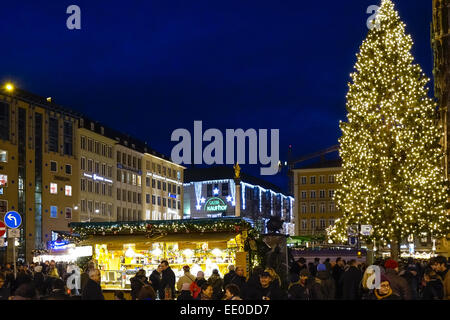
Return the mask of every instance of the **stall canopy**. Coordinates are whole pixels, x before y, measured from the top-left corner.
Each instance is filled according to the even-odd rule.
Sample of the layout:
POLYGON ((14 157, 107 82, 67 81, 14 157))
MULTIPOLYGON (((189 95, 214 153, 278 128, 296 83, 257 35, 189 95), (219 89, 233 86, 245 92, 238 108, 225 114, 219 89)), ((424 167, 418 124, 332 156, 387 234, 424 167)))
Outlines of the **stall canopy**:
POLYGON ((213 241, 228 240, 243 232, 249 232, 254 229, 252 220, 246 218, 234 217, 228 217, 224 218, 198 219, 162 220, 129 221, 119 222, 96 222, 74 223, 69 224, 72 234, 76 233, 80 235, 80 239, 85 243, 92 241, 93 236, 103 236, 105 240, 110 239, 113 241, 117 240, 123 242, 127 236, 135 242, 138 241, 146 242, 167 241, 200 241, 208 239, 213 241), (135 237, 139 235, 142 237, 135 237))

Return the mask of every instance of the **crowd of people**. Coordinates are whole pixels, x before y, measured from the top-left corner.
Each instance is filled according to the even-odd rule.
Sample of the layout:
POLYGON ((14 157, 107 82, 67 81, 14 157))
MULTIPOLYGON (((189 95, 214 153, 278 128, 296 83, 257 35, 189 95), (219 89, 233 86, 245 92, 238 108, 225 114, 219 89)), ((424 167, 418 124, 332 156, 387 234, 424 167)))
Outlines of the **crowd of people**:
MULTIPOLYGON (((355 260, 346 261, 340 257, 334 260, 326 259, 321 262, 318 258, 308 264, 305 258, 300 258, 290 266, 289 279, 283 279, 271 268, 254 267, 247 278, 243 267, 230 265, 226 274, 222 277, 216 268, 207 280, 201 270, 195 275, 191 274, 189 266, 182 267, 184 274, 177 281, 175 274, 167 261, 162 261, 156 269, 147 277, 146 271, 141 269, 130 279, 132 300, 450 300, 450 273, 447 258, 440 255, 426 262, 412 259, 397 261, 392 259, 375 261, 375 267, 368 268, 364 263, 359 263, 355 260)), ((0 269, 0 300, 62 300, 71 299, 94 300, 105 300, 101 286, 100 270, 96 268, 94 262, 90 261, 80 277, 80 290, 71 290, 66 287, 68 279, 75 271, 62 264, 57 264, 53 261, 38 264, 20 265, 15 278, 11 265, 7 264, 0 269)), ((116 300, 126 300, 125 293, 118 290, 113 293, 116 300)))

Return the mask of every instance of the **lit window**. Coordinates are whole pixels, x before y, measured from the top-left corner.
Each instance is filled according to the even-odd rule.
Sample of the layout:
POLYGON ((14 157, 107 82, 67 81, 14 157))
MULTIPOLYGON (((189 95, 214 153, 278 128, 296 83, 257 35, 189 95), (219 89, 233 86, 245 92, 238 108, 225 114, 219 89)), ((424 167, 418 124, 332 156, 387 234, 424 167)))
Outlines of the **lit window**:
POLYGON ((50 193, 53 194, 57 194, 57 184, 55 183, 50 183, 50 193))
POLYGON ((0 162, 7 162, 8 158, 7 155, 7 151, 3 150, 0 150, 0 162))
POLYGON ((0 187, 6 187, 7 185, 7 180, 8 182, 7 175, 1 175, 0 173, 0 187))
POLYGON ((69 207, 65 209, 65 218, 68 219, 72 219, 72 208, 69 208, 69 207))
POLYGON ((65 195, 68 196, 72 196, 72 186, 66 185, 65 188, 65 195))
POLYGON ((57 218, 57 206, 51 206, 50 209, 50 217, 53 218, 57 218))

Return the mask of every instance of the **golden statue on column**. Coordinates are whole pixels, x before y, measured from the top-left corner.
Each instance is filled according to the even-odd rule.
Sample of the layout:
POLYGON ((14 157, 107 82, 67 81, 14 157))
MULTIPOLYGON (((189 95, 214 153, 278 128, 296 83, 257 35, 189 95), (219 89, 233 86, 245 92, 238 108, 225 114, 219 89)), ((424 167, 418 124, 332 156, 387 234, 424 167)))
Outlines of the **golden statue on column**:
POLYGON ((233 166, 235 173, 235 179, 239 179, 240 177, 240 170, 241 170, 239 165, 237 162, 236 165, 233 166))

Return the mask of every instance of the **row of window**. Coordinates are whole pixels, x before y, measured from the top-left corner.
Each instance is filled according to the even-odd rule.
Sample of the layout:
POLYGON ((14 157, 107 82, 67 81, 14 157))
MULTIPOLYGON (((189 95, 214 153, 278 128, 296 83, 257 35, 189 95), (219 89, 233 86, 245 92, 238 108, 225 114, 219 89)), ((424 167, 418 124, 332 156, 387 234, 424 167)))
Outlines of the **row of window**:
MULTIPOLYGON (((53 172, 58 172, 58 165, 57 161, 50 161, 50 171, 53 172)), ((68 164, 65 164, 64 169, 65 167, 65 174, 71 175, 72 173, 72 165, 68 164)))
POLYGON ((168 183, 159 180, 148 178, 150 177, 146 177, 146 186, 149 187, 150 187, 150 180, 152 188, 156 188, 159 190, 167 191, 170 193, 177 194, 181 194, 181 188, 179 185, 177 188, 176 184, 174 184, 167 182, 168 183))
MULTIPOLYGON (((335 183, 335 175, 328 175, 328 183, 335 183)), ((319 184, 324 184, 326 180, 325 179, 325 175, 320 175, 319 178, 319 184)), ((316 184, 316 176, 310 176, 309 179, 309 183, 312 184, 316 184)), ((302 176, 301 179, 301 184, 303 185, 307 184, 307 178, 306 176, 302 176)))
POLYGON ((81 149, 86 151, 95 153, 104 157, 111 158, 112 160, 113 156, 112 146, 110 146, 100 142, 84 136, 81 136, 80 145, 81 149))
MULTIPOLYGON (((58 194, 58 184, 56 183, 50 183, 50 194, 58 194)), ((72 186, 68 185, 65 185, 64 189, 65 195, 66 196, 72 196, 72 186)))
POLYGON ((133 192, 128 190, 122 189, 117 188, 117 200, 126 201, 132 203, 134 203, 141 204, 142 200, 141 199, 141 193, 133 192))
POLYGON ((228 196, 229 194, 229 184, 227 183, 222 183, 220 189, 219 188, 219 184, 207 184, 206 189, 207 193, 207 197, 217 196, 221 195, 222 196, 228 196))
MULTIPOLYGON (((301 207, 301 213, 303 214, 312 213, 316 213, 316 203, 310 203, 309 206, 309 210, 308 212, 308 207, 306 203, 302 203, 300 207, 301 207)), ((333 213, 331 212, 336 212, 336 207, 334 202, 330 202, 328 206, 328 212, 333 213)), ((326 204, 324 203, 320 203, 318 207, 319 213, 326 213, 326 204)))
POLYGON ((165 177, 176 179, 181 179, 180 175, 180 171, 175 170, 168 167, 162 166, 153 162, 151 163, 150 161, 146 161, 146 170, 154 172, 156 172, 161 175, 165 177))
POLYGON ((104 216, 111 216, 112 212, 112 204, 110 203, 101 202, 90 200, 82 199, 80 203, 81 207, 81 212, 86 213, 92 214, 93 213, 98 214, 104 216))
POLYGON ((136 210, 134 209, 117 207, 117 221, 137 221, 141 220, 141 210, 136 210))
POLYGON ((141 183, 142 179, 141 176, 124 170, 121 170, 117 169, 117 181, 120 182, 125 183, 136 186, 140 187, 142 182, 141 183))
MULTIPOLYGON (((315 199, 316 197, 317 191, 315 190, 313 190, 309 192, 309 196, 311 199, 315 199)), ((319 193, 319 198, 323 199, 324 198, 326 197, 326 190, 320 190, 319 193)), ((328 197, 333 199, 335 190, 331 189, 329 190, 328 191, 328 197)), ((308 191, 301 191, 301 199, 307 199, 307 197, 308 191)))
POLYGON ((166 207, 174 209, 180 209, 181 205, 181 201, 177 201, 176 199, 162 197, 148 194, 146 194, 146 204, 150 204, 161 206, 161 202, 163 207, 166 207))
POLYGON ((112 178, 112 173, 113 169, 112 166, 105 164, 107 163, 102 163, 95 161, 95 162, 91 159, 86 159, 85 157, 81 157, 80 159, 81 163, 80 164, 81 170, 84 170, 88 172, 95 173, 104 177, 112 178))
POLYGON ((131 155, 123 152, 117 151, 117 163, 136 170, 141 170, 141 159, 131 155))
POLYGON ((315 219, 306 220, 308 219, 303 219, 301 220, 301 224, 300 226, 301 230, 318 230, 316 229, 322 230, 328 227, 329 226, 333 226, 335 220, 333 219, 328 219, 328 226, 327 224, 327 220, 325 219, 319 219, 317 225, 317 220, 315 219))
POLYGON ((90 193, 95 193, 101 195, 112 197, 113 196, 112 185, 110 184, 103 183, 99 182, 95 182, 91 180, 84 179, 82 178, 80 182, 81 182, 81 191, 86 191, 90 193))

